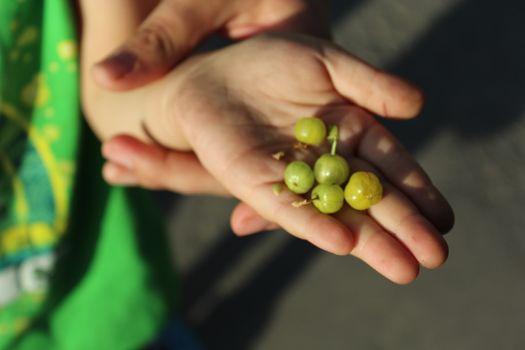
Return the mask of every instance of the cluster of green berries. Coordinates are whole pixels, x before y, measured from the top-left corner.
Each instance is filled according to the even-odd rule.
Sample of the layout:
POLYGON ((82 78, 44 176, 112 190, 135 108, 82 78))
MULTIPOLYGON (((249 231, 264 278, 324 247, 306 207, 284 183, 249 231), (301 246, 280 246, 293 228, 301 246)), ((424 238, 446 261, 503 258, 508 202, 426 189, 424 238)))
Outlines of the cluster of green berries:
POLYGON ((353 208, 359 210, 366 210, 381 200, 383 189, 378 177, 374 173, 361 171, 355 172, 350 176, 351 171, 348 162, 342 157, 336 154, 336 150, 338 138, 338 127, 332 126, 328 131, 322 119, 311 117, 300 119, 296 124, 294 129, 296 140, 303 144, 315 146, 321 145, 326 138, 331 145, 331 152, 324 154, 317 159, 313 167, 303 161, 293 161, 285 168, 284 181, 289 190, 297 194, 305 194, 310 192, 310 200, 305 200, 305 203, 311 203, 322 213, 330 214, 338 212, 343 206, 345 200, 353 208))

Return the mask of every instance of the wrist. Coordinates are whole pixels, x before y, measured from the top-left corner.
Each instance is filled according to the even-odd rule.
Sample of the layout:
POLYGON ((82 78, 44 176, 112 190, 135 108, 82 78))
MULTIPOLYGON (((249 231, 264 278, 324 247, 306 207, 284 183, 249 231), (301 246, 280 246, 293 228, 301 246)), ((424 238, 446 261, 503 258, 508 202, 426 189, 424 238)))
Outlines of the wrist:
POLYGON ((171 78, 173 71, 165 77, 151 84, 145 93, 143 101, 144 103, 142 112, 141 129, 149 143, 152 143, 165 148, 174 149, 181 151, 187 151, 192 149, 192 148, 182 130, 179 116, 180 114, 176 99, 178 88, 178 79, 171 78))

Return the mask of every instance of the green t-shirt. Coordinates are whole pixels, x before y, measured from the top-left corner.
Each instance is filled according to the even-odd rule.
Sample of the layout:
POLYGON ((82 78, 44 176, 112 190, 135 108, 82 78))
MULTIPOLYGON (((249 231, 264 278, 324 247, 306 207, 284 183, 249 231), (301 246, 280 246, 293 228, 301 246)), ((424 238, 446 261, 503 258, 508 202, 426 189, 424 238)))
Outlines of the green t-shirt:
POLYGON ((99 153, 100 145, 86 127, 80 115, 79 102, 78 61, 74 19, 68 0, 0 0, 0 349, 135 349, 148 342, 159 330, 176 298, 176 285, 159 216, 143 191, 108 187, 100 177, 101 160, 99 153))

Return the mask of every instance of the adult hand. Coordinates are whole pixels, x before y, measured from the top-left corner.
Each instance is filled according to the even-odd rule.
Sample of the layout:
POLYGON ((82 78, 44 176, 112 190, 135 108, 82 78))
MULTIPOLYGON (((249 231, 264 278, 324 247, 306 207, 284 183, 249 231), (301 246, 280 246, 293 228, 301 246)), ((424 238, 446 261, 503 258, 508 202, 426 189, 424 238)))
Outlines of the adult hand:
POLYGON ((230 39, 238 39, 269 31, 290 31, 324 37, 329 36, 329 27, 320 14, 322 6, 311 0, 199 0, 162 0, 130 38, 107 58, 95 66, 93 71, 95 79, 100 86, 113 90, 127 90, 142 86, 157 79, 165 74, 179 62, 206 37, 215 32, 221 32, 230 39))

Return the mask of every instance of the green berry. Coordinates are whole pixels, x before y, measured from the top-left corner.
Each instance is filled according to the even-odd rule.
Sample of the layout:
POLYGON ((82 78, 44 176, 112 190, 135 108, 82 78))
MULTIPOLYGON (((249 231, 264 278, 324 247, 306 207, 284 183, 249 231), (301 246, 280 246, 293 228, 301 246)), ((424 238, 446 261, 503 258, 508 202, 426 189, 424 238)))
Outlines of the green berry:
POLYGON ((382 199, 383 192, 383 188, 379 179, 374 173, 361 171, 353 174, 345 188, 344 195, 347 203, 353 208, 357 210, 365 210, 377 203, 382 199))
POLYGON ((326 135, 326 126, 323 121, 319 118, 311 117, 307 117, 299 120, 295 125, 294 131, 296 139, 300 142, 310 145, 317 145, 321 144, 324 140, 326 135))
POLYGON ((349 177, 350 169, 348 163, 345 159, 338 155, 324 154, 315 162, 314 169, 314 174, 316 179, 318 183, 323 184, 335 184, 340 185, 344 183, 349 177))
POLYGON ((330 214, 338 212, 342 208, 344 201, 344 193, 341 187, 338 185, 321 184, 316 186, 313 190, 311 195, 312 201, 314 205, 321 213, 330 214))
POLYGON ((299 194, 303 194, 309 191, 313 187, 315 179, 313 172, 311 168, 308 164, 303 161, 293 161, 286 167, 284 175, 284 180, 287 187, 293 192, 299 194))

